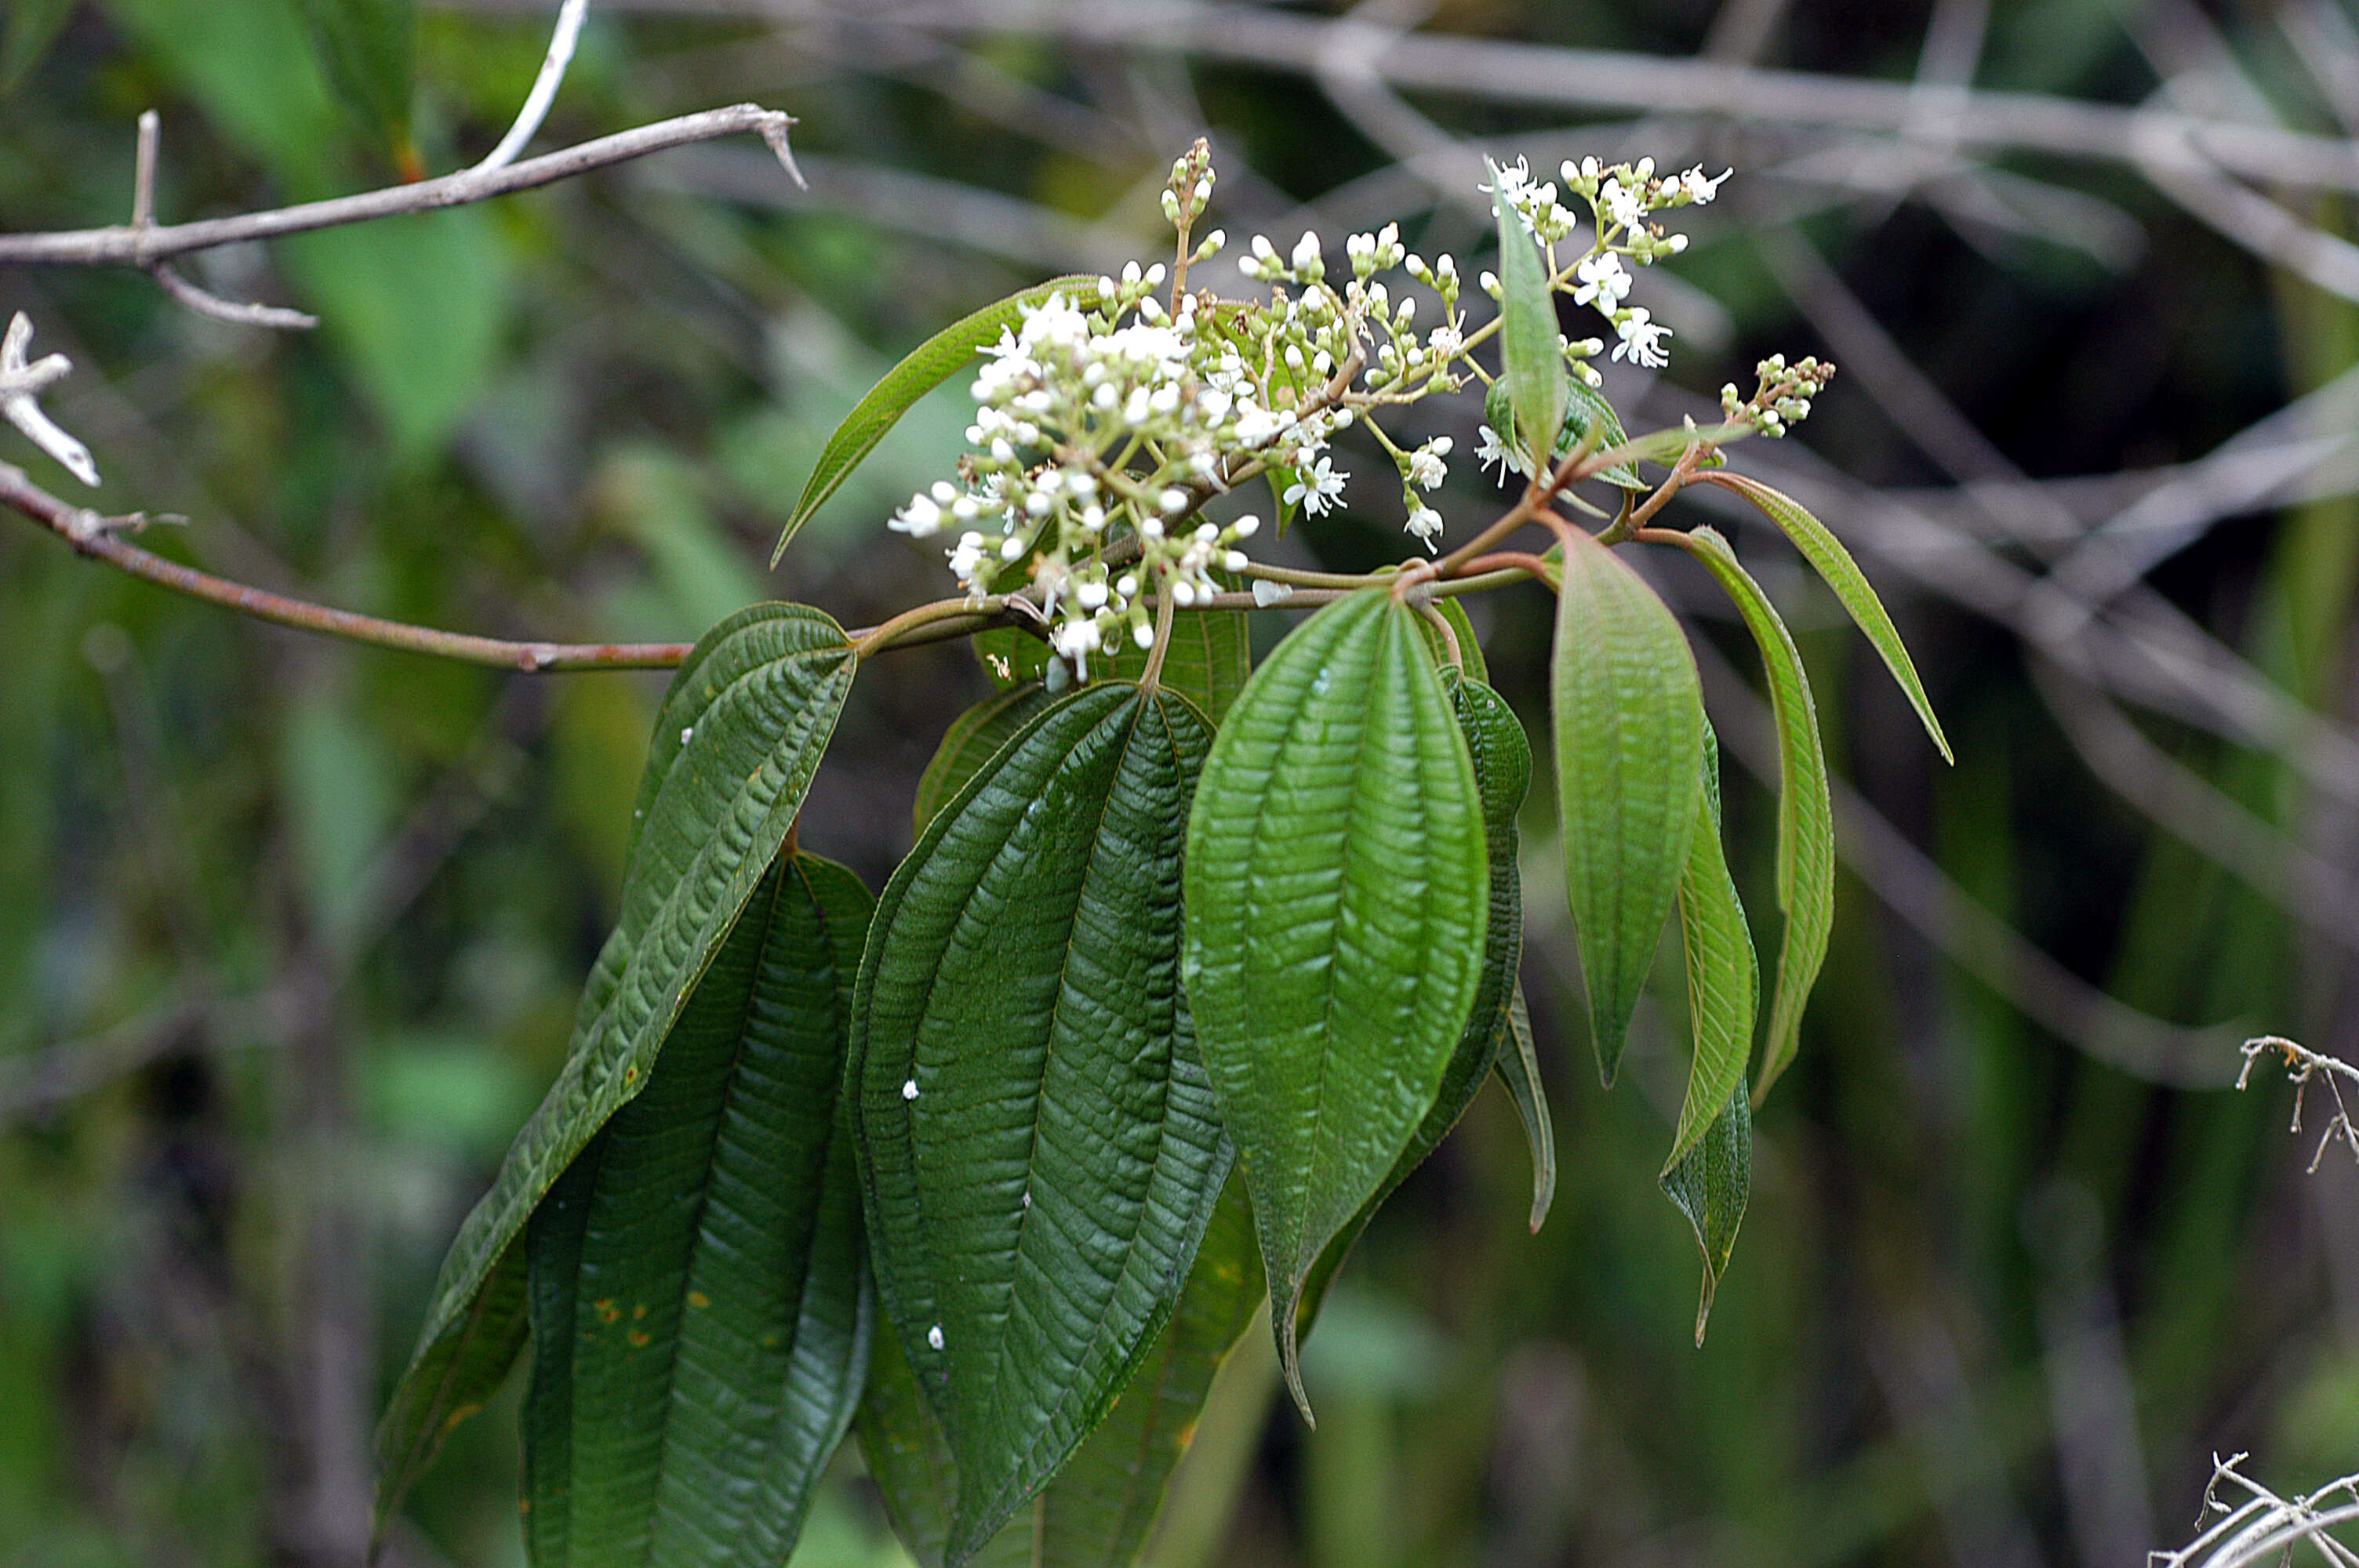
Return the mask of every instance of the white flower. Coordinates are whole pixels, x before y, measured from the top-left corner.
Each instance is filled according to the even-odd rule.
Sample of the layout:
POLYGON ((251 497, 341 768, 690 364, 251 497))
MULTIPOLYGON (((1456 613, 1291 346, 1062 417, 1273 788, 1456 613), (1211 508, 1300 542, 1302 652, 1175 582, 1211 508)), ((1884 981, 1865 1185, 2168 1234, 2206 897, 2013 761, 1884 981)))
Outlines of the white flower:
POLYGON ((1500 482, 1504 483, 1510 470, 1521 470, 1513 450, 1503 444, 1498 433, 1485 423, 1478 426, 1480 438, 1476 454, 1480 466, 1485 470, 1495 460, 1500 466, 1500 482))
POLYGON ((1632 363, 1647 368, 1661 368, 1669 362, 1661 341, 1670 336, 1670 330, 1652 321, 1648 310, 1636 307, 1616 319, 1616 329, 1621 340, 1613 351, 1612 357, 1617 361, 1626 359, 1632 363))
POLYGON ((1588 304, 1594 300, 1601 311, 1610 315, 1617 310, 1632 287, 1633 280, 1624 267, 1619 254, 1608 251, 1585 258, 1578 264, 1575 270, 1582 285, 1572 293, 1575 304, 1588 304))
POLYGON ((1428 337, 1428 351, 1437 357, 1445 360, 1454 357, 1462 349, 1462 336, 1454 327, 1444 325, 1434 329, 1428 337))
POLYGON ((1599 199, 1611 222, 1635 233, 1641 229, 1647 209, 1643 197, 1638 191, 1624 187, 1618 178, 1608 178, 1600 189, 1599 199))
POLYGON ((1306 231, 1299 241, 1291 255, 1291 265, 1298 274, 1308 274, 1315 276, 1324 275, 1319 238, 1315 232, 1306 231))
POLYGON ((1437 489, 1447 478, 1447 467, 1443 460, 1453 446, 1451 439, 1445 436, 1436 438, 1408 455, 1408 475, 1411 482, 1427 491, 1437 489))
POLYGON ((1530 186, 1530 174, 1527 158, 1519 156, 1513 165, 1495 165, 1493 170, 1495 183, 1492 185, 1478 185, 1477 189, 1486 193, 1495 192, 1506 197, 1511 204, 1524 195, 1530 186))
POLYGON ((888 522, 887 528, 906 533, 914 538, 929 536, 940 528, 943 516, 941 505, 930 494, 919 492, 888 522))
POLYGON ((1406 530, 1419 539, 1431 554, 1436 551, 1438 539, 1443 528, 1443 521, 1439 513, 1429 507, 1419 506, 1409 513, 1405 524, 1406 530))
POLYGON ((1707 204, 1712 200, 1720 184, 1729 178, 1734 169, 1724 169, 1721 177, 1704 178, 1700 164, 1676 178, 1678 182, 1696 204, 1707 204))
POLYGON ((1313 515, 1322 514, 1333 507, 1341 494, 1347 475, 1335 470, 1329 457, 1321 456, 1311 468, 1302 473, 1296 482, 1288 487, 1283 498, 1288 504, 1298 504, 1313 515))

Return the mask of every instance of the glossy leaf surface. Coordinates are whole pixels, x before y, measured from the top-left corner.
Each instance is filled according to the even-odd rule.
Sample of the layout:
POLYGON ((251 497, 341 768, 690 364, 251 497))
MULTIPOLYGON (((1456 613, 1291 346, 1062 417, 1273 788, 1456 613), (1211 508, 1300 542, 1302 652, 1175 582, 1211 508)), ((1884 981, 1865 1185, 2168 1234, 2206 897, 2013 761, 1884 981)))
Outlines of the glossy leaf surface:
POLYGON ((1874 647, 1908 697, 1929 735, 1947 762, 1955 759, 1906 648, 1884 605, 1846 548, 1816 517, 1792 498, 1762 482, 1739 473, 1710 475, 1712 481, 1745 497, 1783 531, 1826 583, 1874 647))
MULTIPOLYGON (((1241 1176, 1232 1173, 1222 1193, 1177 1305, 1149 1354, 1102 1423, 1047 1488, 969 1561, 982 1568, 1130 1568, 1147 1541, 1174 1468, 1187 1449, 1216 1371, 1246 1327, 1264 1292, 1259 1262, 1241 1176)), ((863 1454, 898 1535, 923 1568, 939 1568, 957 1494, 956 1460, 888 1324, 880 1324, 867 1388, 855 1422, 863 1454)))
POLYGON ((1440 1145, 1493 1071, 1509 1031, 1509 1014, 1524 946, 1516 817, 1528 789, 1533 758, 1522 726, 1504 699, 1487 686, 1445 676, 1454 712, 1467 742, 1481 797, 1489 878, 1488 924, 1481 980, 1466 1024, 1443 1076, 1436 1098, 1383 1183, 1350 1223, 1326 1248, 1306 1283, 1297 1315, 1297 1339, 1305 1338, 1329 1285, 1378 1206, 1440 1145))
POLYGON ((824 614, 802 607, 767 603, 745 610, 708 632, 676 675, 661 708, 640 788, 619 918, 586 982, 566 1064, 505 1158, 491 1190, 467 1217, 443 1263, 419 1342, 378 1433, 381 1518, 430 1461, 445 1433, 494 1390, 521 1345, 524 1325, 523 1262, 513 1248, 535 1206, 609 1117, 638 1092, 688 997, 773 862, 793 822, 851 685, 856 659, 841 629, 824 614))
POLYGON ((1682 547, 1702 563, 1734 601, 1762 654, 1777 737, 1781 778, 1776 867, 1777 897, 1787 920, 1756 1096, 1762 1096, 1797 1053, 1803 1008, 1825 956, 1833 918, 1834 843, 1832 806, 1815 705, 1799 651, 1766 594, 1738 563, 1725 538, 1708 527, 1682 535, 1682 547))
POLYGON ((850 995, 872 899, 847 870, 799 854, 776 865, 699 982, 640 1096, 618 1110, 535 1211, 528 1232, 534 1374, 524 1413, 527 1534, 537 1568, 784 1562, 799 1536, 809 1495, 852 1418, 867 1360, 872 1309, 849 1128, 837 1105, 848 1038, 850 995))
POLYGON ((1230 1162, 1180 986, 1180 852, 1189 804, 1209 737, 1202 720, 1178 697, 1108 683, 1056 700, 995 756, 936 817, 885 892, 860 977, 853 1061, 857 1125, 880 1292, 921 1385, 949 1434, 962 1480, 946 1556, 962 1563, 1051 1476, 1096 1424, 1144 1357, 1171 1307, 1230 1162))
POLYGON ((1303 622, 1256 672, 1216 737, 1190 823, 1186 860, 1187 982, 1203 1054, 1247 1174, 1283 1367, 1299 1405, 1303 1401, 1295 1343, 1295 1306, 1320 1256, 1384 1182, 1434 1103, 1480 985, 1490 898, 1481 806, 1470 755, 1413 614, 1378 587, 1334 602, 1303 622))
POLYGON ((1094 299, 1096 278, 1070 274, 1027 288, 973 312, 933 335, 893 367, 853 409, 828 439, 801 493, 785 523, 771 559, 774 567, 796 534, 871 453, 909 407, 960 370, 1021 320, 1024 307, 1039 305, 1057 293, 1084 291, 1094 299))
POLYGON ((914 830, 920 834, 941 807, 1011 739, 1051 700, 1038 683, 1030 681, 993 694, 952 721, 919 783, 913 808, 914 830))
POLYGON ((1610 1085, 1618 1066, 1630 1018, 1678 890, 1694 827, 1701 776, 1703 726, 1699 677, 1684 635, 1662 600, 1622 559, 1584 534, 1574 532, 1565 547, 1551 675, 1551 708, 1569 898, 1579 944, 1601 1074, 1610 1085))

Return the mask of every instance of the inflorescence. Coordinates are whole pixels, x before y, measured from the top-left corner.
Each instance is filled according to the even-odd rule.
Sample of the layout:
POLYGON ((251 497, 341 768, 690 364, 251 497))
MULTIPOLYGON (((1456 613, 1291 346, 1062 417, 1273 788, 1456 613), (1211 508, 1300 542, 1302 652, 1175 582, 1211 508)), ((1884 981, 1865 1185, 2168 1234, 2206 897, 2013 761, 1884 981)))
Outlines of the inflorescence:
MULTIPOLYGON (((1329 449, 1333 435, 1359 420, 1398 470, 1408 531, 1434 551, 1444 522, 1429 499, 1448 480, 1451 438, 1401 447, 1377 423, 1381 411, 1492 378, 1472 353, 1496 328, 1467 329, 1455 259, 1410 254, 1392 224, 1345 242, 1345 277, 1331 278, 1320 237, 1307 232, 1287 254, 1257 235, 1238 266, 1267 297, 1236 301, 1185 288, 1186 271, 1223 249, 1222 231, 1190 243, 1215 182, 1208 146, 1201 140, 1174 165, 1162 208, 1179 234, 1174 265, 1137 266, 1024 308, 1018 324, 1004 330, 971 388, 977 410, 956 477, 915 494, 889 525, 916 538, 949 535, 948 562, 973 602, 1030 586, 1049 621, 1051 646, 1085 676, 1088 656, 1126 638, 1144 650, 1156 639, 1151 598, 1180 609, 1207 602, 1252 569, 1244 547, 1262 525, 1252 513, 1223 524, 1197 517, 1206 500, 1264 475, 1283 507, 1317 514, 1339 507, 1347 478, 1329 449), (1420 294, 1431 297, 1435 324, 1419 333, 1420 294), (1397 291, 1379 275, 1397 270, 1408 279, 1397 291)), ((1593 242, 1560 268, 1558 248, 1581 224, 1550 183, 1534 184, 1523 161, 1495 172, 1499 193, 1546 250, 1552 287, 1604 315, 1619 340, 1613 357, 1657 368, 1669 330, 1625 301, 1632 282, 1624 260, 1642 266, 1685 248, 1685 235, 1666 233, 1652 213, 1711 200, 1726 175, 1654 177, 1651 160, 1604 168, 1593 159, 1562 165, 1567 190, 1587 205, 1593 242)), ((1723 396, 1730 420, 1774 435, 1806 414, 1828 367, 1764 362, 1762 393, 1746 404, 1723 396)), ((1600 338, 1563 342, 1569 365, 1593 386, 1600 338)), ((1484 427, 1484 455, 1498 454, 1498 436, 1484 427)))

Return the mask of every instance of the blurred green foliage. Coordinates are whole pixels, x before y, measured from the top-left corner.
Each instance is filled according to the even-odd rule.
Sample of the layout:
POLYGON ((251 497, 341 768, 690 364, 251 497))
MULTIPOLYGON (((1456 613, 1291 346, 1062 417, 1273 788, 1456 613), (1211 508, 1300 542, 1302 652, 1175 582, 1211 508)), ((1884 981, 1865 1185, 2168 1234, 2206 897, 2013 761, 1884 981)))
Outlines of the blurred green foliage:
MULTIPOLYGON (((2166 1088, 2050 1034, 1903 927, 1849 875, 1799 1063, 1758 1123, 1754 1206, 1703 1348, 1692 1346, 1693 1244, 1653 1185, 1681 1081, 1675 984, 1642 1011, 1619 1092, 1596 1088, 1546 842, 1528 845, 1529 985, 1562 1162, 1553 1218, 1524 1235, 1529 1170, 1511 1107, 1493 1090, 1368 1233, 1306 1356, 1319 1432, 1277 1412, 1258 1332, 1225 1371, 1153 1562, 1363 1568, 1602 1562, 1857 1563, 2122 1561, 2179 1537, 2217 1452, 2248 1448, 2283 1490, 2359 1465, 2359 1176, 2285 1137, 2282 1086, 2242 1097, 2166 1088)), ((507 677, 270 631, 106 573, 29 527, 0 524, 0 1565, 349 1563, 366 1530, 365 1437, 452 1228, 557 1065, 577 987, 613 911, 625 821, 659 676, 507 677)), ((831 427, 890 361, 951 319, 1049 270, 1013 253, 1088 237, 1075 267, 1158 245, 1148 193, 1187 136, 1212 130, 1241 235, 1322 197, 1372 225, 1344 188, 1389 160, 1295 77, 1026 40, 934 41, 615 11, 594 17, 542 147, 743 97, 794 112, 819 191, 799 200, 757 149, 706 147, 485 206, 192 258, 206 287, 318 311, 320 333, 276 336, 190 315, 132 272, 0 271, 0 299, 78 367, 48 406, 98 452, 104 509, 185 514, 145 542, 224 574, 383 615, 514 636, 683 639, 754 598, 804 599, 855 626, 944 589, 937 563, 881 532, 886 512, 952 460, 964 420, 957 384, 920 406, 766 575, 760 566, 831 427), (868 190, 870 168, 959 184, 868 190)), ((1969 893, 2081 975, 2167 1022, 2264 1027, 2346 1052, 2359 1036, 2353 954, 2107 793, 2071 753, 2006 633, 1929 600, 1903 616, 1961 761, 1940 771, 1855 638, 1757 541, 1746 557, 1792 614, 1828 727, 1829 760, 1969 893)), ((2117 276, 2066 247, 1958 227, 1922 203, 1841 196, 1807 230, 1908 355, 2019 465, 2041 478, 2184 460, 2359 361, 2353 308, 2261 268, 2126 177, 2067 171, 2146 226, 2146 257, 2117 276)), ((25 232, 121 221, 139 110, 163 114, 162 222, 268 206, 381 183, 391 171, 386 114, 352 115, 288 0, 16 0, 0 19, 0 228, 25 232)), ((2222 526, 2155 575, 2172 604, 2299 697, 2349 721, 2359 514, 2330 499, 2222 526)), ((900 654, 858 689, 812 797, 805 840, 880 883, 908 842, 911 797, 936 737, 987 682, 955 646, 900 654)), ((428 169, 460 168, 495 142, 538 67, 547 18, 491 6, 420 15, 408 124, 428 169)), ((2154 85, 2113 5, 2006 0, 1994 6, 1984 84, 2132 100, 2154 85)), ((512 1409, 463 1427, 391 1544, 398 1563, 517 1563, 512 1409)), ((1819 349, 1738 222, 1675 265, 1729 313, 1725 347, 1680 346, 1674 380, 1706 394, 1762 352, 1819 349)), ((1433 25, 1500 37, 1691 52, 1712 19, 1704 3, 1451 1, 1433 25)), ((1795 0, 1777 58, 1804 68, 1898 77, 1913 68, 1927 6, 1795 0)), ((2267 823, 2349 843, 2349 805, 2320 800, 2280 759, 2156 720, 2149 738, 2267 823)), ((1822 401, 1807 439, 1871 484, 1933 479, 1907 436, 1848 375, 1822 401)), ((1531 589, 1475 606, 1496 684, 1536 716, 1549 607, 1531 589)), ((884 1565, 896 1554, 847 1450, 797 1563, 884 1565)), ((1769 795, 1730 776, 1745 904, 1769 910, 1769 795)), ((1391 523, 1319 518, 1294 536, 1343 568, 1398 554, 1391 523)), ((1507 138, 1555 129, 1531 109, 1430 103, 1462 131, 1507 138)), ((1711 143, 1747 178, 1788 148, 1767 130, 1711 143)), ((1415 243, 1472 249, 1474 227, 1446 207, 1412 221, 1415 243)), ((1699 634, 1749 670, 1740 630, 1723 620, 1699 634)), ((2293 65, 2252 43, 2256 79, 2283 91, 2293 65)), ((71 482, 9 437, 5 453, 53 489, 71 482)), ((2260 5, 2228 7, 2240 46, 2262 35, 2260 5)))

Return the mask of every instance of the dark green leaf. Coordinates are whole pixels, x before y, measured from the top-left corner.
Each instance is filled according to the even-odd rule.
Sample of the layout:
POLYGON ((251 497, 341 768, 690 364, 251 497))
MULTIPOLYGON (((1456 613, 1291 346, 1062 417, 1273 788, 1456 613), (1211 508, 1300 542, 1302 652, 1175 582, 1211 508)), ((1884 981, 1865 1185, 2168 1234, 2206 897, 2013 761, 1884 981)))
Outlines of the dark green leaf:
POLYGON ((647 1090, 614 1114, 536 1212, 528 1231, 535 1363, 524 1419, 528 1532, 538 1568, 785 1562, 799 1536, 808 1496, 850 1422, 866 1365, 872 1310, 848 1121, 839 1113, 852 984, 867 925, 871 896, 847 870, 799 854, 774 867, 706 971, 653 1066, 647 1090))
POLYGON ((1145 1356, 1171 1308, 1230 1161, 1179 983, 1180 854, 1188 806, 1210 735, 1179 697, 1105 683, 1055 701, 987 763, 936 817, 885 892, 861 975, 853 1070, 872 1239, 884 1303, 957 1455, 961 1487, 946 1556, 954 1565, 976 1551, 1087 1437, 1145 1356))
POLYGON ((1902 687, 1928 733, 1947 762, 1955 758, 1926 695, 1911 660, 1885 607, 1848 551, 1805 507, 1775 489, 1739 473, 1712 475, 1712 481, 1745 497, 1777 525, 1828 584, 1902 687))
POLYGON ((1317 1260, 1386 1179, 1434 1103, 1481 982, 1490 886, 1473 766, 1413 613, 1378 586, 1329 605, 1299 626, 1249 682, 1216 738, 1190 822, 1186 857, 1187 987, 1224 1121, 1245 1163, 1269 1283, 1281 1364, 1299 1405, 1304 1402, 1296 1352, 1296 1304, 1317 1260))
POLYGON ((1691 1224, 1702 1257, 1703 1275, 1696 1328, 1697 1344, 1701 1344, 1717 1286, 1725 1271, 1749 1195, 1752 1141, 1749 1098, 1740 1080, 1723 1114, 1714 1119, 1686 1159, 1661 1178, 1661 1187, 1691 1224))
MULTIPOLYGON (((1431 607, 1448 625, 1455 640, 1460 664, 1459 672, 1467 679, 1477 682, 1488 681, 1488 665, 1469 618, 1458 596, 1433 599, 1431 607)), ((1420 615, 1419 623, 1438 666, 1450 665, 1449 650, 1439 630, 1430 620, 1420 615)))
POLYGON ((295 0, 295 7, 304 23, 329 79, 344 103, 371 126, 406 179, 423 176, 409 137, 417 27, 412 0, 295 0))
MULTIPOLYGON (((1551 291, 1538 246, 1504 195, 1495 188, 1494 204, 1500 251, 1502 378, 1507 384, 1515 427, 1499 433, 1528 455, 1550 451, 1566 417, 1568 373, 1551 291)), ((1501 185, 1495 166, 1492 168, 1494 188, 1501 185)))
MULTIPOLYGON (((1586 443, 1591 450, 1612 449, 1628 441, 1617 415, 1600 392, 1593 388, 1578 374, 1567 378, 1568 401, 1553 449, 1554 456, 1560 460, 1586 443)), ((1505 431, 1513 421, 1507 381, 1503 378, 1494 383, 1485 395, 1485 422, 1495 431, 1505 431)), ((1633 466, 1618 464, 1593 476, 1626 490, 1643 491, 1651 487, 1633 466)))
POLYGON ((76 5, 78 0, 14 0, 7 14, 0 18, 0 95, 9 92, 34 70, 76 5))
POLYGON ((1662 600, 1619 558, 1587 535, 1574 532, 1565 547, 1552 667, 1551 707, 1569 896, 1586 981, 1601 1073, 1609 1085, 1617 1069, 1630 1018, 1674 900, 1694 827, 1701 774, 1703 728, 1699 677, 1684 635, 1662 600))
POLYGON ((1481 796, 1489 877, 1487 935, 1481 979, 1467 1022, 1445 1071, 1435 1100, 1383 1183, 1326 1249, 1306 1281, 1297 1314, 1297 1341, 1305 1340, 1333 1277, 1377 1208, 1442 1142, 1490 1075, 1506 1042, 1523 947, 1522 912, 1516 818, 1528 789, 1533 758, 1523 728, 1504 699, 1480 682, 1446 677, 1455 716, 1469 748, 1481 796))
POLYGON ((1787 922, 1777 970, 1777 985, 1756 1096, 1762 1097, 1796 1054, 1803 1009, 1826 952, 1833 914, 1834 841, 1829 784, 1812 695, 1797 649, 1780 618, 1755 580, 1738 564, 1726 540, 1711 528, 1699 528, 1681 537, 1682 547, 1706 566, 1737 605, 1762 654, 1777 731, 1781 776, 1776 890, 1787 922))
MULTIPOLYGON (((1185 611, 1175 616, 1159 683, 1163 688, 1180 693, 1218 725, 1248 677, 1252 667, 1250 623, 1243 611, 1185 611)), ((1011 628, 995 628, 978 634, 972 641, 995 683, 1006 688, 1041 678, 1051 655, 1041 640, 1011 628)), ((1090 658, 1090 675, 1093 680, 1136 681, 1142 676, 1149 655, 1126 639, 1090 658)))
POLYGON ((1516 1106, 1525 1130, 1534 1171, 1534 1193, 1529 1222, 1532 1231, 1538 1233, 1551 1206, 1556 1184, 1556 1156, 1552 1125, 1534 1044, 1522 987, 1517 983, 1511 996, 1508 1033, 1496 1058, 1496 1071, 1516 1106))
POLYGON ((771 866, 794 819, 850 687, 857 659, 840 627, 822 613, 796 605, 754 605, 708 632, 676 675, 660 711, 641 788, 619 919, 587 981, 567 1059, 555 1084, 509 1151, 491 1190, 468 1217, 444 1261, 419 1345, 378 1433, 381 1519, 429 1463, 450 1425, 495 1389, 520 1345, 523 1314, 522 1258, 510 1256, 534 1206, 613 1113, 638 1093, 695 985, 771 866))
POLYGON ((919 782, 913 809, 914 831, 921 835, 929 822, 965 783, 1049 701, 1038 681, 1028 681, 1000 691, 967 710, 952 722, 919 782))
MULTIPOLYGON (((1136 1562, 1153 1527, 1173 1469, 1189 1446, 1215 1372, 1249 1322, 1264 1291, 1242 1176, 1233 1173, 1225 1184, 1177 1305, 1151 1351, 1104 1420, 1044 1492, 969 1561, 991 1568, 1126 1568, 1136 1562)), ((901 1540, 923 1568, 938 1568, 957 1491, 957 1470, 947 1438, 928 1407, 890 1324, 879 1324, 868 1385, 856 1422, 864 1458, 901 1540)))
POLYGON ((1698 819, 1679 892, 1694 1054, 1686 1096, 1664 1171, 1666 1177, 1686 1159, 1745 1081, 1758 1000, 1758 968, 1745 918, 1725 862, 1721 838, 1717 750, 1707 727, 1703 795, 1697 804, 1698 819))
POLYGON ((775 567, 797 532, 839 488, 911 406, 957 372, 1020 321, 1025 306, 1038 306, 1060 290, 1087 303, 1096 298, 1097 279, 1086 275, 1066 275, 1024 290, 979 309, 933 335, 892 368, 844 418, 824 446, 809 481, 784 524, 770 563, 775 567))

